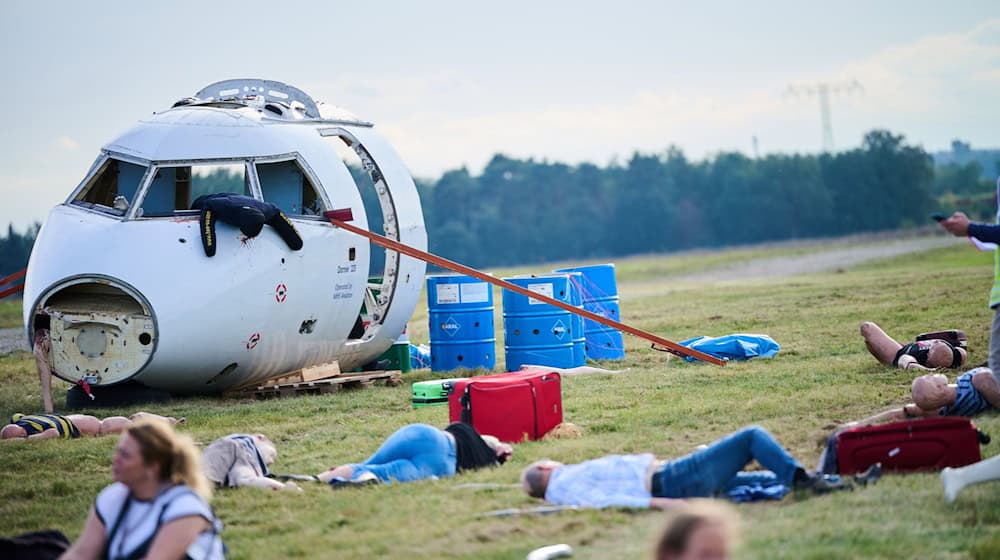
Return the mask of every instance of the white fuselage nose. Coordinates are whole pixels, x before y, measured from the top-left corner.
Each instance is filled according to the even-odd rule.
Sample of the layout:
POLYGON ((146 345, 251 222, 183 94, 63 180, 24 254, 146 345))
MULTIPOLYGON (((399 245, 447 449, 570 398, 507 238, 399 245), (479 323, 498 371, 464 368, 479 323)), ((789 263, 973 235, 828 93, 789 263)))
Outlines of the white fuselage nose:
MULTIPOLYGON (((281 121, 245 105, 225 104, 177 107, 154 115, 107 144, 88 176, 63 205, 55 206, 38 235, 29 264, 24 293, 24 317, 29 341, 35 329, 51 329, 53 374, 70 382, 84 380, 94 385, 110 385, 130 380, 175 393, 212 393, 336 359, 344 371, 367 364, 386 350, 404 330, 422 290, 425 262, 387 252, 385 270, 372 282, 381 289, 376 299, 369 288, 370 243, 364 238, 336 228, 319 216, 319 209, 351 209, 355 226, 369 227, 359 188, 347 166, 329 142, 336 139, 358 154, 379 198, 386 235, 424 251, 427 241, 416 186, 396 153, 366 123, 327 117, 281 121), (201 162, 225 163, 246 172, 238 187, 263 203, 283 204, 304 245, 294 252, 270 225, 250 239, 230 224, 216 223, 216 255, 208 258, 203 247, 198 213, 189 209, 191 192, 183 187, 192 166, 201 162), (299 174, 288 184, 288 169, 299 170, 316 192, 306 200, 299 174), (355 329, 365 303, 368 321, 362 335, 355 329), (279 193, 272 187, 281 179, 292 187, 279 193)), ((302 92, 275 82, 261 82, 264 88, 282 88, 301 97, 302 92)))

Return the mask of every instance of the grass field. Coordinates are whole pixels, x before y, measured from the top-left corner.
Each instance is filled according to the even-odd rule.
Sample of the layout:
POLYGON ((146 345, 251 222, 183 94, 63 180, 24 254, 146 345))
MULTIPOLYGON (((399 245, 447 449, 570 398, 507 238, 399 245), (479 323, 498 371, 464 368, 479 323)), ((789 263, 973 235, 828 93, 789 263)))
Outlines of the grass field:
POLYGON ((9 328, 18 327, 23 324, 22 310, 22 303, 20 299, 11 298, 0 300, 0 328, 9 328))
MULTIPOLYGON (((814 465, 825 437, 835 425, 906 402, 912 373, 883 367, 867 354, 857 330, 860 322, 872 319, 901 340, 934 328, 961 328, 970 335, 971 364, 986 360, 991 311, 985 305, 992 278, 992 255, 961 246, 872 263, 832 273, 763 280, 686 283, 671 280, 672 276, 727 262, 790 252, 788 248, 761 248, 619 261, 618 276, 624 322, 672 339, 740 332, 768 333, 783 346, 776 358, 715 366, 670 360, 635 338, 626 338, 627 360, 609 366, 630 368, 624 376, 576 376, 562 381, 565 418, 584 429, 582 439, 533 442, 517 446, 514 460, 502 468, 462 475, 457 479, 334 491, 320 485, 306 486, 303 495, 246 490, 218 492, 212 504, 227 525, 224 535, 234 558, 522 558, 536 546, 564 542, 573 546, 576 558, 642 558, 663 515, 659 512, 615 509, 503 518, 479 516, 491 510, 539 505, 515 488, 463 489, 457 485, 469 482, 514 483, 522 466, 543 456, 571 463, 609 453, 653 452, 666 457, 682 454, 749 423, 762 424, 808 466, 814 465), (644 286, 639 295, 630 294, 630 284, 644 286)), ((814 498, 787 497, 782 501, 737 506, 745 524, 741 558, 1000 558, 1000 484, 987 484, 967 489, 953 506, 944 504, 938 474, 886 476, 876 487, 814 498)), ((350 393, 261 402, 196 398, 148 408, 153 412, 188 417, 184 430, 202 443, 232 432, 264 431, 280 445, 276 472, 313 473, 333 464, 364 459, 390 432, 411 421, 445 426, 448 412, 442 408, 411 409, 408 383, 448 376, 423 370, 409 374, 402 387, 376 387, 350 393)), ((76 538, 96 493, 110 481, 109 463, 114 437, 66 441, 4 442, 0 449, 0 535, 54 527, 76 538)), ((29 353, 0 356, 0 416, 40 409, 37 380, 29 353)), ((978 417, 977 424, 995 438, 982 452, 988 457, 1000 450, 1000 416, 993 411, 978 417)), ((410 324, 411 341, 427 340, 426 309, 419 309, 410 324)), ((12 315, 0 301, 0 318, 12 315)), ((132 412, 105 409, 101 414, 132 412)))

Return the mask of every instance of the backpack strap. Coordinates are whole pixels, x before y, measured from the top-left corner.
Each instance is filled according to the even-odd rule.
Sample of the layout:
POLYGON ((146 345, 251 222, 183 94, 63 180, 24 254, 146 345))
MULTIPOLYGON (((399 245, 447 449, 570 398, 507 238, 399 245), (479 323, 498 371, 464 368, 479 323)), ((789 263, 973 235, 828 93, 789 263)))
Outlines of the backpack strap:
MULTIPOLYGON (((196 495, 193 491, 187 488, 183 488, 162 503, 159 514, 158 514, 154 532, 145 541, 129 554, 120 560, 139 560, 146 557, 149 549, 163 523, 163 519, 167 510, 174 500, 181 496, 189 494, 196 495)), ((213 536, 209 545, 211 547, 221 528, 217 527, 219 521, 210 505, 209 512, 211 516, 209 520, 210 526, 213 536)), ((109 550, 111 541, 127 511, 128 506, 131 502, 131 494, 129 494, 126 504, 123 508, 123 512, 119 516, 112 533, 107 540, 109 550)), ((174 486, 166 491, 166 493, 172 492, 179 486, 174 486)))
POLYGON ((123 504, 119 511, 119 514, 106 539, 104 554, 105 560, 110 559, 110 550, 111 544, 121 525, 131 505, 131 491, 126 496, 123 504))

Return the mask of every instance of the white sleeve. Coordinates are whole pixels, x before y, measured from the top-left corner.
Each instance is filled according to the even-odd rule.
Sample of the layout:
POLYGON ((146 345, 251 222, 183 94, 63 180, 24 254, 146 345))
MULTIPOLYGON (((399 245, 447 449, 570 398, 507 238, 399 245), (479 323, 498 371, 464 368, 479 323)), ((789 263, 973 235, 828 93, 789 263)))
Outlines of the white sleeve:
POLYGON ((99 519, 105 526, 105 532, 110 531, 112 523, 114 524, 128 496, 129 492, 127 488, 122 484, 116 482, 104 488, 98 495, 95 502, 95 511, 99 519))
POLYGON ((185 491, 181 495, 172 497, 162 516, 163 523, 167 523, 176 519, 192 516, 199 516, 211 522, 214 518, 211 513, 209 506, 198 496, 190 491, 185 491))

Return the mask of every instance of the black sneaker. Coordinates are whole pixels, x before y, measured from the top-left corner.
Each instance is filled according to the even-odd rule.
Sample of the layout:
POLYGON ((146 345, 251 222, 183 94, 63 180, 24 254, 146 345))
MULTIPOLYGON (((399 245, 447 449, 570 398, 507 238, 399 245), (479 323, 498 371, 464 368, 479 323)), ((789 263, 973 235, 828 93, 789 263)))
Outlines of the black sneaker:
POLYGON ((329 480, 330 487, 335 490, 350 487, 356 487, 374 485, 379 483, 379 480, 373 475, 367 474, 369 475, 363 475, 357 479, 351 480, 341 477, 336 477, 329 480))
POLYGON ((854 475, 853 479, 855 483, 862 486, 873 485, 880 479, 882 472, 881 463, 875 463, 863 472, 854 475))
POLYGON ((316 482, 320 482, 320 479, 315 475, 284 474, 275 474, 270 476, 277 480, 283 481, 287 481, 291 480, 293 481, 316 482))
POLYGON ((815 495, 825 494, 837 491, 848 490, 853 490, 853 485, 842 480, 839 476, 833 475, 831 476, 819 474, 810 474, 806 476, 797 476, 793 483, 793 490, 800 491, 810 491, 815 495))

